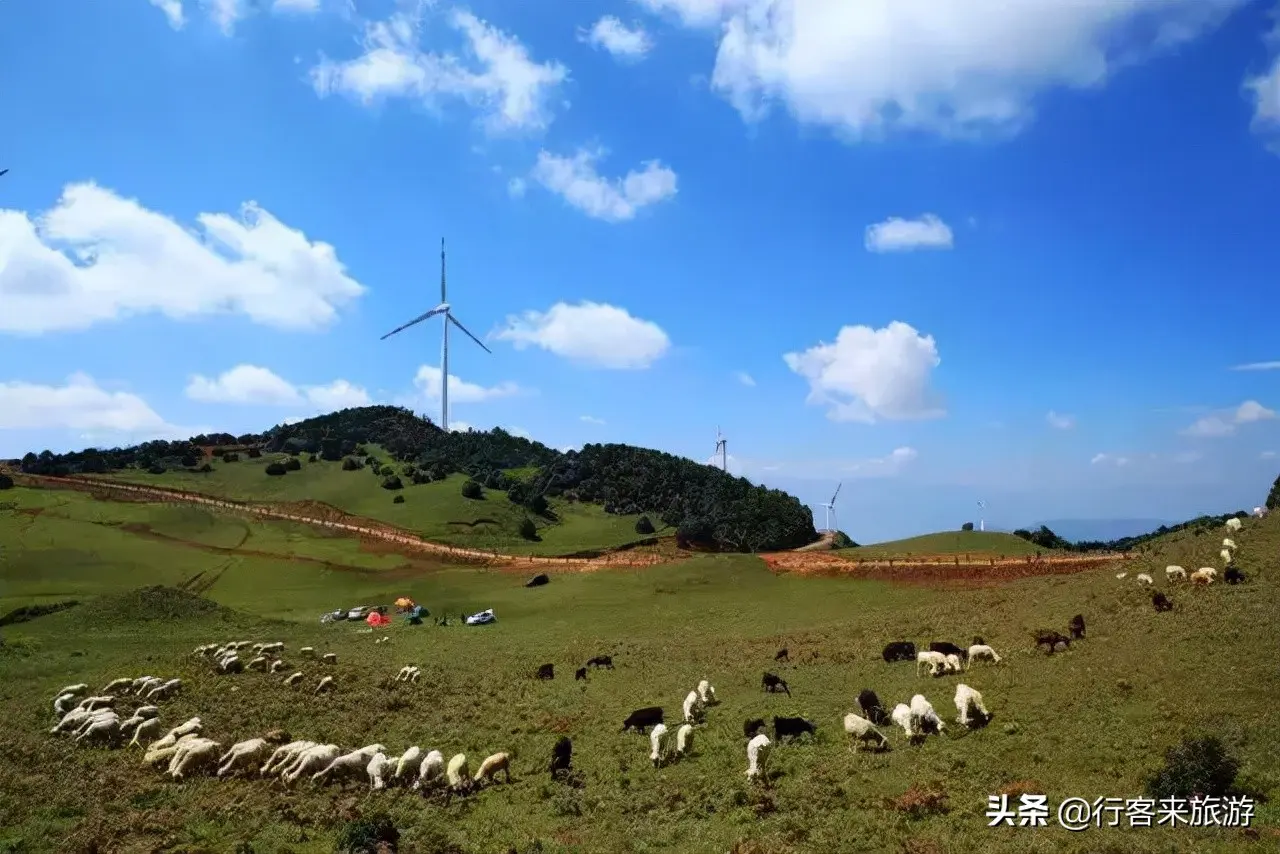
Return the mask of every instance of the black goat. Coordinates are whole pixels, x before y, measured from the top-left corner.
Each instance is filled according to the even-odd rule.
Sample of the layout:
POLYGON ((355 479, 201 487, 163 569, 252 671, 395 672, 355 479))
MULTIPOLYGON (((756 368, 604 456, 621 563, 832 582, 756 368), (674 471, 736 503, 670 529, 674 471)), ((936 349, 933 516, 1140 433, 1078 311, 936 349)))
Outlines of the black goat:
POLYGON ((547 663, 539 666, 535 678, 547 680, 554 679, 554 665, 551 663, 547 663))
POLYGON ((1171 611, 1173 607, 1172 603, 1164 593, 1157 591, 1152 594, 1152 602, 1154 609, 1158 612, 1164 612, 1171 611))
POLYGON ((1083 639, 1085 636, 1085 622, 1082 614, 1077 614, 1071 618, 1068 628, 1072 639, 1074 640, 1083 639))
POLYGON ((775 739, 779 741, 785 738, 797 738, 806 733, 816 736, 816 726, 811 722, 801 717, 775 716, 773 722, 775 739))
POLYGON ((967 660, 968 656, 968 650, 949 642, 932 642, 929 647, 930 651, 938 652, 944 655, 955 654, 963 661, 967 660))
POLYGON ((553 748, 549 769, 550 774, 553 779, 561 775, 566 775, 571 768, 572 744, 570 738, 562 736, 557 741, 553 748))
POLYGON ((789 649, 784 647, 775 654, 775 662, 789 662, 789 649))
POLYGON ((891 720, 889 715, 882 705, 877 695, 873 690, 863 689, 858 696, 858 704, 863 713, 863 716, 877 726, 890 724, 891 720))
POLYGON ((761 729, 765 727, 765 722, 763 718, 755 718, 744 722, 743 732, 745 738, 750 739, 761 729))
POLYGON ((1035 635, 1035 641, 1037 646, 1046 646, 1048 655, 1056 651, 1060 645, 1065 648, 1069 648, 1071 639, 1054 630, 1038 630, 1035 635))
POLYGON ((916 648, 914 643, 905 641, 888 643, 885 647, 882 654, 885 661, 890 663, 900 661, 912 661, 916 659, 916 648))
POLYGON ((1227 584, 1237 584, 1242 583, 1247 579, 1242 571, 1233 565, 1226 566, 1224 578, 1227 584))
POLYGON ((575 680, 587 680, 587 668, 583 667, 579 668, 575 671, 575 680))
POLYGON ((623 721, 622 730, 635 729, 642 733, 648 728, 664 722, 664 710, 660 707, 645 707, 634 711, 623 721))
POLYGON ((791 695, 787 683, 777 675, 766 672, 762 677, 762 690, 769 692, 783 691, 790 697, 791 695))
POLYGON ((549 577, 545 574, 538 574, 529 580, 524 586, 528 588, 531 588, 545 585, 549 583, 549 577))
POLYGON ((613 661, 611 655, 600 655, 589 659, 586 663, 586 667, 599 667, 607 669, 613 669, 613 661))

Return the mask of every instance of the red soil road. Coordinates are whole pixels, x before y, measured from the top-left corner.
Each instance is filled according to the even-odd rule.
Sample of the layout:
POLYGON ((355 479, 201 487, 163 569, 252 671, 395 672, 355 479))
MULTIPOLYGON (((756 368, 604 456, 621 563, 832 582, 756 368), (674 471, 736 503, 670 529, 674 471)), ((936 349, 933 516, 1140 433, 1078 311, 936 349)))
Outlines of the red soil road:
POLYGON ((1033 558, 992 558, 958 563, 955 555, 917 556, 908 559, 854 560, 828 552, 794 551, 762 554, 761 558, 772 571, 836 577, 850 577, 910 583, 934 584, 940 582, 991 583, 1027 577, 1081 572, 1129 560, 1128 554, 1072 555, 1033 558))

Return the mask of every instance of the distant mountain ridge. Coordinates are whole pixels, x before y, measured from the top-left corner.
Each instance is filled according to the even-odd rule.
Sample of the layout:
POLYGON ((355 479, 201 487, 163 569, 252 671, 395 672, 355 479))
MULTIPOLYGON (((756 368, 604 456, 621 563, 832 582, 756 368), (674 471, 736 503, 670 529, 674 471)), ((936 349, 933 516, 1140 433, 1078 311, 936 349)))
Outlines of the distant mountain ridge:
POLYGON ((1047 527, 1060 537, 1071 542, 1109 542, 1152 532, 1163 526, 1172 526, 1179 523, 1175 521, 1160 519, 1118 518, 1116 519, 1062 519, 1043 521, 1026 526, 1028 530, 1036 530, 1042 525, 1047 527))

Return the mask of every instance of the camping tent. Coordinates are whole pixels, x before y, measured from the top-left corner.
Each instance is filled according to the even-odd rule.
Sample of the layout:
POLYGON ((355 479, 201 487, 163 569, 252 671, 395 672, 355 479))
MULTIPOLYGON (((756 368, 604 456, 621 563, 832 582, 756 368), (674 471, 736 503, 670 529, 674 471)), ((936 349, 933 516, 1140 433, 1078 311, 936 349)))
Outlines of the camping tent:
POLYGON ((401 597, 396 600, 395 603, 396 608, 403 611, 407 611, 413 608, 415 604, 412 599, 405 597, 401 597))
POLYGON ((422 625, 422 617, 428 615, 429 612, 420 605, 414 605, 406 614, 407 622, 411 625, 422 625))
POLYGON ((367 624, 372 627, 376 627, 388 625, 393 621, 389 616, 374 611, 370 613, 366 619, 367 624))

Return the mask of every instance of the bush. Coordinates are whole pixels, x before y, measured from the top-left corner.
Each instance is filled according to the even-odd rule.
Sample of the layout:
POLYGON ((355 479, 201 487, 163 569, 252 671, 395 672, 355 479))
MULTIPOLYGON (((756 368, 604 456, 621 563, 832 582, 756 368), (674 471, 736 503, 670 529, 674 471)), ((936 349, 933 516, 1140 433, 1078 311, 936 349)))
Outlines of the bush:
POLYGON ((14 488, 14 480, 8 475, 0 472, 0 490, 6 490, 14 488))
POLYGON ((295 457, 289 457, 284 463, 285 469, 289 471, 297 471, 301 469, 301 461, 295 457))
POLYGON ((363 468, 363 464, 359 459, 352 457, 348 457, 343 460, 342 467, 342 471, 354 471, 363 468))
POLYGON ((1280 510, 1280 477, 1277 477, 1266 499, 1264 506, 1269 510, 1280 510))
POLYGON ((416 485, 426 484, 431 482, 431 475, 427 472, 417 470, 411 477, 412 482, 416 485))
POLYGON ((548 503, 544 495, 538 493, 529 498, 526 504, 529 510, 539 515, 545 514, 548 509, 548 503))
POLYGON ((400 835, 390 817, 384 813, 378 812, 347 823, 339 834, 336 843, 336 850, 342 854, 373 854, 385 845, 394 851, 399 841, 400 835))
POLYGON ((1164 766, 1147 781, 1147 793, 1154 798, 1180 797, 1185 798, 1195 794, 1220 797, 1227 794, 1235 780, 1239 765, 1217 738, 1211 736, 1202 738, 1186 738, 1166 752, 1164 766))
POLYGON ((248 457, 252 459, 255 458, 259 458, 262 456, 262 452, 260 448, 256 447, 250 447, 247 452, 248 457))
POLYGON ((403 488, 403 484, 401 480, 398 476, 392 475, 392 476, 385 478, 381 483, 382 488, 389 490, 398 490, 403 488))
POLYGON ((318 461, 318 456, 313 453, 308 456, 308 463, 314 463, 318 461))
POLYGON ((154 464, 147 469, 148 473, 154 475, 160 475, 165 474, 166 470, 163 466, 158 464, 154 464))
POLYGON ((188 454, 181 457, 180 462, 181 465, 186 468, 194 468, 197 464, 196 456, 188 454))
POLYGON ((961 528, 961 531, 970 532, 974 530, 974 524, 971 522, 964 522, 961 528))
POLYGON ((508 499, 515 504, 524 504, 526 497, 526 490, 522 483, 516 482, 510 486, 507 492, 508 499))
POLYGON ((227 452, 222 455, 222 461, 225 463, 233 463, 239 461, 240 458, 238 453, 234 452, 227 452))
POLYGON ((196 469, 199 473, 203 473, 207 474, 213 471, 213 468, 211 464, 206 462, 200 466, 196 469))
POLYGON ((642 535, 650 535, 655 533, 655 527, 650 519, 647 515, 643 515, 635 522, 635 532, 642 535))
POLYGON ((265 473, 270 476, 282 476, 286 474, 287 470, 284 464, 277 462, 272 462, 265 467, 265 473))
POLYGON ((393 497, 393 504, 401 504, 405 503, 405 498, 403 494, 400 494, 393 497))
POLYGON ((538 539, 536 526, 532 519, 526 516, 522 520, 519 526, 519 535, 524 539, 532 541, 538 539))
POLYGON ((461 493, 464 498, 476 500, 483 498, 483 492, 480 484, 474 480, 467 480, 462 486, 461 493))

